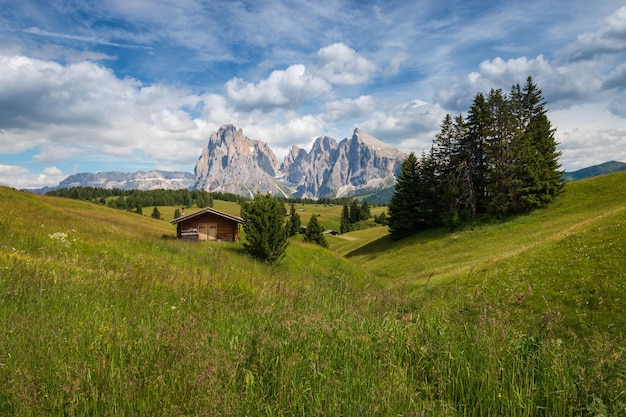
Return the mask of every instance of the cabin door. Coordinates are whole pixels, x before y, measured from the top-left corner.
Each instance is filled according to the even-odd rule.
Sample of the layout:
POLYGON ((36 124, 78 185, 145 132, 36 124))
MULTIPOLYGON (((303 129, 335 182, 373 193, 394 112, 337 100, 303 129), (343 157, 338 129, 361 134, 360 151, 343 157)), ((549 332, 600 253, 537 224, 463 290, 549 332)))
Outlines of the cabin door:
POLYGON ((217 240, 217 224, 213 223, 208 225, 208 239, 211 240, 217 240))
POLYGON ((206 224, 199 224, 198 227, 198 240, 200 241, 204 241, 208 240, 208 229, 206 224))

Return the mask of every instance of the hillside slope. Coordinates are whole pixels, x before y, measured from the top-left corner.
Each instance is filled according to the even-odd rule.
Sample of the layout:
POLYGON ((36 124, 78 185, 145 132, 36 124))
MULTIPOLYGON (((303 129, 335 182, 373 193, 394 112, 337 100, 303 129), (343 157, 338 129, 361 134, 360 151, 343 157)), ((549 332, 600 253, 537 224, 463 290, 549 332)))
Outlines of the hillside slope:
POLYGON ((497 224, 485 225, 452 232, 445 230, 426 231, 395 243, 379 228, 351 234, 352 241, 335 242, 333 247, 363 269, 386 282, 385 286, 398 304, 409 311, 421 305, 418 310, 461 304, 464 311, 478 312, 484 306, 503 308, 525 320, 547 314, 557 316, 566 323, 568 330, 582 336, 591 327, 626 332, 626 203, 626 172, 569 183, 564 192, 547 208, 497 224), (449 297, 453 294, 454 303, 449 297))
POLYGON ((243 253, 239 244, 196 243, 174 240, 174 228, 167 222, 79 201, 34 195, 0 187, 0 391, 0 414, 5 415, 429 415, 445 416, 480 415, 534 416, 621 415, 626 405, 626 347, 625 195, 626 172, 569 184, 550 207, 506 222, 455 231, 429 231, 395 243, 384 236, 385 228, 372 228, 332 239, 331 251, 293 239, 282 264, 273 266, 254 261, 243 253))

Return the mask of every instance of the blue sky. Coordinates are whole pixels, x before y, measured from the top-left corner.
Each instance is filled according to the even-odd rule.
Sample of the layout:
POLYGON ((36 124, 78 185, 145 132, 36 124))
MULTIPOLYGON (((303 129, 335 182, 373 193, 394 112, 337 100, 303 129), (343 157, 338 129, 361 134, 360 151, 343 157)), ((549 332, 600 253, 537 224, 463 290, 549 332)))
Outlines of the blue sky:
POLYGON ((191 172, 211 133, 227 122, 242 128, 247 136, 268 143, 281 159, 293 144, 308 150, 316 137, 326 135, 342 140, 358 127, 381 140, 406 152, 427 150, 445 114, 466 112, 475 94, 499 87, 507 91, 530 75, 543 91, 560 146, 562 167, 569 171, 610 160, 626 161, 626 8, 622 1, 536 0, 519 1, 437 0, 412 1, 266 0, 262 1, 128 0, 85 1, 65 0, 0 0, 0 184, 24 189, 56 184, 69 175, 80 172, 164 169, 191 172))

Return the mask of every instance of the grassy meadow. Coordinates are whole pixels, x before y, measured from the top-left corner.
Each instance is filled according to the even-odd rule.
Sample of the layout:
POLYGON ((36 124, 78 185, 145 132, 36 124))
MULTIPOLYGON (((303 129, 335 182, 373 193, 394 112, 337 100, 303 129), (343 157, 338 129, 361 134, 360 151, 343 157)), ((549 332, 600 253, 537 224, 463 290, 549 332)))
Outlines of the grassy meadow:
MULTIPOLYGON (((176 241, 175 227, 169 224, 175 208, 159 208, 164 220, 150 219, 150 207, 141 215, 73 200, 39 196, 0 187, 0 415, 31 416, 137 415, 203 416, 626 416, 626 172, 567 184, 564 193, 548 208, 498 223, 472 225, 458 230, 432 230, 394 243, 384 227, 372 227, 329 239, 329 249, 303 243, 298 236, 292 240, 283 262, 273 267, 246 257, 240 244, 176 241)), ((311 213, 318 213, 325 229, 338 229, 341 207, 296 206, 305 225, 311 213)), ((215 208, 239 216, 239 205, 215 200, 215 208)))

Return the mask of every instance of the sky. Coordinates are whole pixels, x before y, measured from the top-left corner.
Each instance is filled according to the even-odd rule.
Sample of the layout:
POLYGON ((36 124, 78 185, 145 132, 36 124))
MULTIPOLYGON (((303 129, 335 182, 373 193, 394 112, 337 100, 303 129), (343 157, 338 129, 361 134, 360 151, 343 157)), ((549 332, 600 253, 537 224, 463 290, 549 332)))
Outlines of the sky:
POLYGON ((475 94, 500 88, 507 92, 530 75, 542 91, 561 154, 562 169, 569 171, 612 160, 626 161, 626 6, 623 1, 553 0, 379 0, 243 0, 239 1, 189 0, 0 0, 0 184, 17 188, 53 187, 68 176, 79 172, 168 170, 192 172, 211 134, 225 124, 235 124, 248 137, 268 143, 281 161, 293 144, 309 151, 316 137, 329 136, 339 140, 350 136, 356 127, 401 150, 418 154, 429 149, 445 115, 466 114, 475 94))

